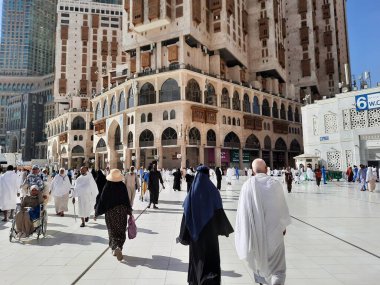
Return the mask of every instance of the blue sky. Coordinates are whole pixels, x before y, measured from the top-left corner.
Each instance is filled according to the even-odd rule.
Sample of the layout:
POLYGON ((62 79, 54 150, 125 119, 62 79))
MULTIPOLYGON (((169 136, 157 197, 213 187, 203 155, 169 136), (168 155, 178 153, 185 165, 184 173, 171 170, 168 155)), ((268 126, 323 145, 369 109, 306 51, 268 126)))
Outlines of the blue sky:
MULTIPOLYGON (((363 71, 370 71, 372 76, 372 85, 375 86, 377 82, 380 82, 380 21, 378 20, 380 17, 380 0, 347 0, 347 13, 349 37, 349 46, 351 58, 351 64, 352 74, 358 77, 363 71)), ((1 19, 3 0, 0 0, 0 26, 1 24, 1 19)))

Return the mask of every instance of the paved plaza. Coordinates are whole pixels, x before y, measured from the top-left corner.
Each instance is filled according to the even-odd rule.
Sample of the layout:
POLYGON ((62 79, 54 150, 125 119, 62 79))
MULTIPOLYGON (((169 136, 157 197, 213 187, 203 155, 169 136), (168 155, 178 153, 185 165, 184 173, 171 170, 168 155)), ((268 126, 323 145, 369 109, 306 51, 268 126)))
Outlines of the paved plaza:
MULTIPOLYGON (((72 203, 69 207, 69 213, 62 218, 55 216, 53 204, 49 204, 49 217, 47 237, 37 240, 35 236, 23 242, 9 242, 9 229, 11 223, 0 223, 0 284, 79 284, 134 284, 177 285, 186 284, 188 261, 188 247, 176 243, 182 216, 182 204, 187 191, 173 192, 170 182, 166 182, 166 189, 161 192, 158 210, 146 209, 147 203, 136 200, 134 206, 139 230, 137 238, 126 242, 124 250, 124 261, 119 263, 107 248, 108 242, 106 227, 103 216, 95 222, 91 221, 85 228, 80 228, 79 218, 75 223, 72 203)), ((379 284, 380 272, 380 193, 359 192, 359 184, 349 184, 345 182, 333 182, 318 189, 312 181, 294 186, 291 194, 286 193, 287 200, 292 218, 292 224, 288 227, 286 237, 287 285, 304 285, 379 284)), ((222 284, 255 284, 252 274, 245 264, 237 258, 234 245, 234 234, 228 238, 220 237, 222 284)), ((235 225, 235 216, 240 188, 246 178, 242 177, 239 181, 234 181, 232 186, 223 185, 221 192, 226 213, 231 223, 235 225)))

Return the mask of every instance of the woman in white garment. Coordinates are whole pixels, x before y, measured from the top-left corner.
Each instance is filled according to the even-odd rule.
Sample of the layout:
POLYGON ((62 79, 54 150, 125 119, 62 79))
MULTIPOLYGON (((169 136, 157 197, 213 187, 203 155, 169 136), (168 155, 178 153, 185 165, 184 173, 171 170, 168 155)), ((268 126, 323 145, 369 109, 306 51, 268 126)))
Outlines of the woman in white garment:
POLYGON ((66 175, 64 167, 59 170, 59 174, 55 176, 51 184, 50 192, 54 198, 56 213, 57 215, 63 217, 65 212, 69 211, 68 210, 68 205, 69 193, 72 185, 71 185, 69 177, 66 175))
POLYGON ((372 192, 376 189, 376 169, 372 168, 373 167, 368 167, 367 172, 366 181, 368 184, 368 189, 371 193, 372 192))

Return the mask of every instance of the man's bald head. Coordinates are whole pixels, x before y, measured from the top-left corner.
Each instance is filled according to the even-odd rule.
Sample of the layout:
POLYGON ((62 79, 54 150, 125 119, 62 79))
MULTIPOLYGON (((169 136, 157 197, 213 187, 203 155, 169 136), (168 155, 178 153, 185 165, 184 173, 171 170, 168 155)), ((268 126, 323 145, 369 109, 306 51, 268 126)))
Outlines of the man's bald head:
POLYGON ((260 173, 267 173, 267 167, 265 161, 262 159, 255 159, 252 164, 252 169, 253 173, 257 174, 260 173))

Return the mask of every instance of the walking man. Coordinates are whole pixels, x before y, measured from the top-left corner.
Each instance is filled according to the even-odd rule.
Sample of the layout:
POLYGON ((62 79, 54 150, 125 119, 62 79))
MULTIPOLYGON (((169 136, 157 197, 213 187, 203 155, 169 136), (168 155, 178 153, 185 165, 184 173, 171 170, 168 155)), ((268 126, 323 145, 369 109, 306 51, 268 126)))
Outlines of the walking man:
POLYGON ((80 227, 85 227, 85 222, 88 222, 91 214, 94 209, 94 206, 96 202, 96 197, 98 193, 97 185, 91 174, 88 174, 88 168, 84 165, 80 170, 81 175, 77 178, 76 183, 73 194, 73 198, 72 202, 75 203, 75 197, 78 197, 78 207, 79 209, 78 214, 80 218, 81 216, 82 223, 80 227))
POLYGON ((291 170, 290 172, 290 167, 287 167, 286 171, 285 172, 285 181, 287 185, 288 194, 289 193, 291 193, 292 188, 293 176, 291 170))
POLYGON ((71 188, 71 184, 68 177, 65 173, 65 170, 66 169, 62 168, 59 170, 59 174, 55 176, 52 182, 51 187, 51 191, 50 191, 54 198, 56 214, 59 216, 63 217, 65 212, 69 211, 68 210, 68 206, 69 194, 71 188))
POLYGON ((266 174, 266 163, 261 159, 257 159, 253 161, 252 166, 254 176, 245 182, 242 188, 239 200, 236 219, 235 236, 235 245, 239 258, 246 260, 253 271, 256 283, 274 285, 285 285, 286 270, 284 236, 286 233, 286 228, 290 223, 290 217, 288 209, 280 182, 266 174))
POLYGON ((14 211, 16 207, 17 199, 17 193, 20 186, 19 183, 19 176, 15 173, 12 165, 9 165, 6 172, 0 178, 0 209, 2 209, 4 216, 3 222, 8 222, 8 214, 10 210, 10 219, 13 219, 14 211))
POLYGON ((326 179, 327 181, 326 172, 325 166, 322 166, 322 173, 323 183, 326 184, 327 184, 326 179))
POLYGON ((127 189, 131 207, 133 207, 136 191, 140 186, 140 182, 138 178, 137 179, 137 175, 134 170, 135 170, 133 165, 130 168, 130 172, 126 174, 125 181, 125 182, 127 189))
POLYGON ((220 192, 221 188, 222 176, 222 172, 220 168, 221 167, 216 167, 215 174, 216 172, 217 184, 217 188, 220 192))
POLYGON ((155 205, 158 204, 159 192, 159 184, 160 182, 162 186, 164 190, 165 189, 161 174, 157 169, 157 168, 156 164, 153 164, 152 169, 149 174, 149 177, 148 188, 150 192, 150 201, 148 207, 149 209, 151 205, 153 202, 153 206, 154 210, 159 208, 155 205))

